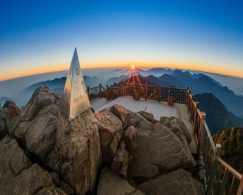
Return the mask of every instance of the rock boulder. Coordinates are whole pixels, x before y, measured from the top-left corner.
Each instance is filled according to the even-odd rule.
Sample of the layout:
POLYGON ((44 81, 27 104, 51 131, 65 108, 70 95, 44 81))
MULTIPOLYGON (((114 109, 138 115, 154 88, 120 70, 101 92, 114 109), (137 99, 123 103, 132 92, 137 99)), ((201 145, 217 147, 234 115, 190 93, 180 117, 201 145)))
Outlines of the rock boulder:
POLYGON ((191 177, 190 173, 189 173, 184 170, 180 168, 180 169, 171 172, 167 174, 164 174, 150 181, 146 182, 143 183, 138 186, 138 189, 147 195, 175 195, 173 194, 182 195, 187 194, 200 195, 204 195, 202 183, 199 182, 192 177, 191 177))
POLYGON ((132 126, 137 127, 140 121, 148 121, 147 119, 140 114, 135 112, 133 112, 129 110, 128 111, 128 126, 132 126))
POLYGON ((119 145, 119 147, 115 155, 111 164, 111 169, 112 169, 118 173, 120 175, 125 178, 127 177, 128 160, 129 153, 125 148, 126 146, 124 141, 122 140, 119 145))
POLYGON ((133 149, 136 143, 137 129, 135 127, 131 126, 129 127, 125 130, 125 132, 123 138, 124 141, 126 145, 126 148, 131 155, 133 153, 133 149))
POLYGON ((185 147, 180 140, 170 129, 158 122, 153 125, 153 124, 147 122, 141 121, 138 126, 137 133, 137 158, 132 165, 133 169, 128 173, 135 179, 151 179, 158 175, 181 167, 189 171, 193 169, 196 164, 194 159, 191 154, 189 147, 185 147))
POLYGON ((124 124, 126 121, 128 116, 127 116, 128 114, 127 109, 122 106, 118 104, 116 104, 111 107, 111 112, 117 116, 122 122, 124 124))
POLYGON ((97 182, 97 172, 100 166, 102 157, 101 154, 101 146, 99 133, 98 128, 98 123, 91 109, 88 110, 79 115, 78 117, 71 121, 69 121, 60 111, 58 119, 58 127, 56 137, 56 143, 53 151, 48 156, 46 161, 46 165, 53 169, 61 174, 61 178, 63 178, 77 194, 83 195, 89 191, 93 193, 95 190, 95 186, 97 182))
POLYGON ((32 162, 24 155, 23 151, 19 147, 16 141, 9 136, 5 136, 0 142, 0 195, 8 195, 21 194, 30 195, 40 193, 38 194, 43 194, 41 191, 45 188, 51 188, 52 191, 61 192, 58 194, 66 194, 59 189, 55 187, 52 181, 52 177, 50 176, 48 172, 44 171, 41 167, 36 164, 32 164, 32 162))
POLYGON ((149 121, 153 123, 157 122, 155 121, 153 113, 151 113, 141 110, 142 111, 137 112, 149 121))
POLYGON ((173 116, 171 117, 166 117, 162 116, 161 118, 160 116, 160 123, 168 127, 169 128, 171 128, 174 133, 180 138, 183 136, 185 137, 189 145, 191 143, 192 139, 190 134, 186 126, 182 120, 178 118, 173 116))
POLYGON ((25 106, 17 117, 16 120, 9 130, 9 134, 15 137, 18 142, 23 148, 27 148, 30 153, 32 154, 36 161, 42 164, 45 162, 47 156, 53 149, 55 142, 55 137, 57 126, 58 114, 60 107, 60 101, 62 97, 60 94, 50 93, 48 86, 43 86, 36 89, 27 105, 25 106))
POLYGON ((121 120, 108 109, 109 110, 103 110, 99 112, 94 114, 98 122, 99 131, 101 142, 101 146, 103 161, 108 164, 110 164, 116 152, 117 148, 118 145, 122 135, 122 124, 121 120))
POLYGON ((19 115, 20 111, 20 110, 13 101, 6 101, 2 109, 0 109, 0 139, 4 137, 8 132, 11 126, 14 122, 17 116, 19 115))
POLYGON ((145 194, 141 192, 133 187, 123 178, 118 175, 107 167, 106 167, 102 170, 98 186, 98 190, 97 195, 106 195, 110 194, 115 195, 143 195, 145 194))

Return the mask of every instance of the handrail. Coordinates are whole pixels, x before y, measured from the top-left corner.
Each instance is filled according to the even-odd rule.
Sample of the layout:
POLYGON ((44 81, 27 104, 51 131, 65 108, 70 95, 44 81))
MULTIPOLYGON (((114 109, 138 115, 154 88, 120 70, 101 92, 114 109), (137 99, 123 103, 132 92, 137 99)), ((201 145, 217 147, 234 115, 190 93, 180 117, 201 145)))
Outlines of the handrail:
POLYGON ((209 138, 211 145, 215 153, 215 145, 211 135, 210 131, 206 122, 207 121, 204 122, 205 128, 205 129, 209 138))
POLYGON ((214 142, 207 124, 205 120, 206 114, 199 110, 199 103, 194 101, 194 96, 190 94, 190 90, 187 90, 186 94, 188 112, 194 127, 194 131, 199 145, 198 150, 198 158, 202 163, 204 182, 204 187, 206 195, 216 194, 218 185, 220 180, 222 167, 226 169, 220 185, 219 194, 223 194, 226 189, 226 186, 229 181, 229 172, 234 176, 228 192, 226 193, 230 194, 234 188, 235 183, 235 179, 241 180, 237 190, 237 195, 241 195, 243 191, 243 176, 224 161, 220 157, 220 153, 221 145, 217 143, 217 148, 214 142), (219 162, 220 167, 217 166, 219 162))
POLYGON ((235 176, 236 176, 237 179, 242 180, 242 175, 233 168, 219 157, 215 158, 217 159, 220 164, 221 164, 226 168, 235 176))

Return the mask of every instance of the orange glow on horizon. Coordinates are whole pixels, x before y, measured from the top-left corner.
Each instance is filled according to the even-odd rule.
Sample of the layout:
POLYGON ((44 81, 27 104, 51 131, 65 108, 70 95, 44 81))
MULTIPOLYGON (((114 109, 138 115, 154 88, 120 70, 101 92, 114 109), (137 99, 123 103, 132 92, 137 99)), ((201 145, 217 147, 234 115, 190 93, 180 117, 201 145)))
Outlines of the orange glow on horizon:
MULTIPOLYGON (((113 68, 125 68, 129 67, 133 69, 134 69, 136 65, 136 69, 141 68, 153 68, 157 67, 164 68, 169 68, 173 69, 177 68, 179 69, 186 70, 201 71, 211 73, 221 74, 229 76, 238 77, 243 78, 242 73, 239 71, 235 70, 231 70, 215 67, 212 65, 204 65, 186 64, 180 63, 182 64, 172 63, 166 63, 144 62, 137 63, 123 62, 110 62, 108 63, 86 64, 81 63, 81 67, 82 69, 113 68)), ((0 81, 2 81, 12 79, 39 74, 62 71, 67 71, 70 65, 69 64, 67 65, 59 65, 51 66, 53 65, 48 66, 51 67, 46 69, 42 68, 30 69, 28 70, 30 71, 22 70, 18 72, 16 71, 15 73, 11 72, 11 75, 6 73, 2 74, 0 74, 0 81)))

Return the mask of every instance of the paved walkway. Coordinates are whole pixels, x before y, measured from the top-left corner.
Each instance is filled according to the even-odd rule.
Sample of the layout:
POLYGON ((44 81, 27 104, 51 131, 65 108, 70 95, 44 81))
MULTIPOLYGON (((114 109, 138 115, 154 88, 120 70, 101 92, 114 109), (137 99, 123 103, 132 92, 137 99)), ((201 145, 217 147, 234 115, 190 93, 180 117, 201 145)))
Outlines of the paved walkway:
POLYGON ((92 107, 95 111, 96 113, 99 109, 100 108, 104 106, 106 107, 108 107, 104 105, 106 105, 111 102, 112 102, 112 100, 108 100, 107 102, 106 98, 97 98, 99 97, 96 98, 91 100, 90 102, 92 107))
POLYGON ((140 98, 139 102, 133 99, 133 98, 129 96, 124 96, 126 97, 120 97, 112 101, 108 101, 107 102, 105 98, 98 98, 94 100, 91 101, 91 105, 94 109, 96 113, 97 112, 102 109, 107 107, 111 107, 115 104, 117 104, 121 105, 127 109, 132 111, 135 112, 142 110, 153 113, 154 117, 156 120, 160 120, 161 115, 162 116, 174 116, 179 118, 184 122, 187 127, 192 138, 192 141, 189 146, 191 150, 192 153, 196 154, 197 152, 197 145, 196 140, 194 134, 192 123, 190 121, 189 115, 187 111, 187 108, 185 104, 174 104, 174 106, 169 106, 167 102, 160 102, 153 100, 149 100, 145 101, 144 98, 140 98))

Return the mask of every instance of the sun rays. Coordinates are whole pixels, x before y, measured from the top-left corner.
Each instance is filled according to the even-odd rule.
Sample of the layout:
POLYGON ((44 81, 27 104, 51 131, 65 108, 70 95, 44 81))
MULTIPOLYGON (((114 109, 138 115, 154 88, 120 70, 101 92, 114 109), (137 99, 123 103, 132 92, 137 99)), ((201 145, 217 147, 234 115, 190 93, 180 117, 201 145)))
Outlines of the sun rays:
POLYGON ((141 82, 139 78, 139 75, 142 75, 140 71, 137 69, 136 69, 135 65, 132 65, 128 68, 124 70, 128 70, 125 75, 129 75, 126 85, 125 90, 126 93, 126 90, 129 84, 131 78, 132 76, 132 81, 135 82, 135 78, 136 78, 139 84, 141 90, 144 95, 144 89, 141 82))

